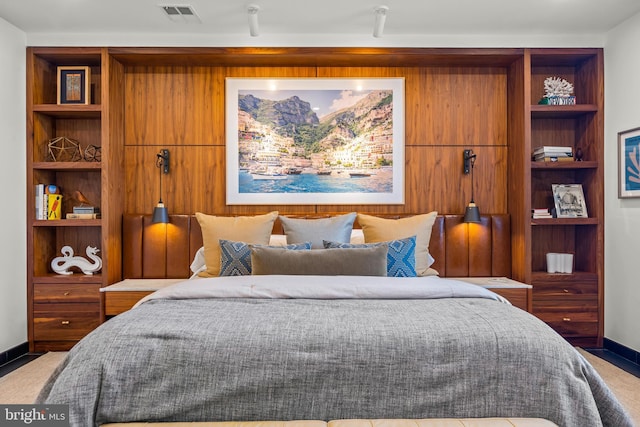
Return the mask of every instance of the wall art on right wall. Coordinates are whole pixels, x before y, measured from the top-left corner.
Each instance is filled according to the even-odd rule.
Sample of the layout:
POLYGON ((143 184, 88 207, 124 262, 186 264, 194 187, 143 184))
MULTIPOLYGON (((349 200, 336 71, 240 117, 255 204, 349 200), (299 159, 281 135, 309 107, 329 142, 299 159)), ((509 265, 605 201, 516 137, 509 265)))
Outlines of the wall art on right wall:
POLYGON ((640 197, 640 127, 618 133, 618 148, 619 174, 618 197, 625 198, 640 197))

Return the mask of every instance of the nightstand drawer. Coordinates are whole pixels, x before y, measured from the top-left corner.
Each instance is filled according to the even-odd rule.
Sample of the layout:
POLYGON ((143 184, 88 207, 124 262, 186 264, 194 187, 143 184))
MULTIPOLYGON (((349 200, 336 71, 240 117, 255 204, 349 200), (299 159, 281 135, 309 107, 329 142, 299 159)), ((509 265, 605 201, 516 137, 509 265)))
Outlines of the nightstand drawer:
POLYGON ((499 295, 507 299, 512 305, 521 309, 525 311, 528 311, 531 290, 523 288, 491 288, 490 290, 499 295))
POLYGON ((103 294, 104 312, 105 316, 113 316, 124 312, 130 309, 141 299, 145 296, 171 285, 187 280, 185 277, 178 279, 126 279, 106 287, 99 289, 103 294))
POLYGON ((588 337, 597 336, 598 332, 598 322, 597 313, 590 313, 586 314, 576 313, 564 313, 560 315, 537 315, 540 319, 544 321, 557 332, 564 337, 568 338, 577 337, 588 337))
POLYGON ((34 303, 99 303, 100 301, 100 284, 84 284, 80 283, 74 284, 46 283, 38 283, 34 285, 34 303))
POLYGON ((566 282, 542 282, 536 283, 533 289, 534 297, 558 297, 584 295, 597 295, 598 287, 596 281, 584 281, 582 282, 574 282, 570 283, 566 282))
POLYGON ((597 300, 585 299, 582 303, 571 306, 554 303, 540 303, 534 302, 533 314, 540 319, 545 322, 560 334, 565 337, 573 337, 596 336, 598 333, 598 311, 597 300))
POLYGON ((153 291, 113 291, 105 293, 105 316, 111 316, 120 314, 130 309, 141 299, 147 295, 153 293, 153 291))
POLYGON ((86 304, 66 303, 59 304, 35 304, 34 311, 34 339, 37 341, 76 341, 82 338, 100 325, 99 303, 86 304))

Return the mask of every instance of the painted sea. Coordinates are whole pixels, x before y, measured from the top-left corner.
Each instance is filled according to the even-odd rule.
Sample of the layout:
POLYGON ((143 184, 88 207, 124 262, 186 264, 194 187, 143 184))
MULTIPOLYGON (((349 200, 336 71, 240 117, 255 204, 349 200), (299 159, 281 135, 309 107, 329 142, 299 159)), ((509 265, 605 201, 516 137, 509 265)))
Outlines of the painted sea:
POLYGON ((277 179, 255 179, 250 172, 241 171, 239 175, 239 193, 391 193, 393 189, 392 168, 381 168, 374 171, 367 171, 357 176, 350 175, 349 171, 333 171, 328 175, 319 175, 315 171, 286 175, 277 179))

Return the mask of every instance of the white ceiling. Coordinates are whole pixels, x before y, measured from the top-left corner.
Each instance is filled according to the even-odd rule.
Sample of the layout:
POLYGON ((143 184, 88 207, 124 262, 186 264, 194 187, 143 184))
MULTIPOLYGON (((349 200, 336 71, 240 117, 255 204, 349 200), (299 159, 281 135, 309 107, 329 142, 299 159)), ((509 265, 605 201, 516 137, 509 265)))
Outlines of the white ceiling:
POLYGON ((27 34, 87 34, 132 34, 136 35, 171 34, 181 38, 189 34, 219 36, 239 35, 248 37, 248 18, 246 10, 249 4, 257 4, 260 8, 259 16, 260 36, 252 39, 258 42, 261 37, 285 36, 295 45, 296 36, 324 35, 339 36, 365 35, 372 37, 375 6, 387 5, 390 9, 387 15, 384 37, 439 35, 582 35, 603 34, 640 11, 640 0, 342 0, 256 0, 252 1, 218 0, 167 1, 157 0, 0 0, 0 16, 27 34), (199 17, 202 23, 174 23, 165 14, 160 5, 191 5, 199 17))

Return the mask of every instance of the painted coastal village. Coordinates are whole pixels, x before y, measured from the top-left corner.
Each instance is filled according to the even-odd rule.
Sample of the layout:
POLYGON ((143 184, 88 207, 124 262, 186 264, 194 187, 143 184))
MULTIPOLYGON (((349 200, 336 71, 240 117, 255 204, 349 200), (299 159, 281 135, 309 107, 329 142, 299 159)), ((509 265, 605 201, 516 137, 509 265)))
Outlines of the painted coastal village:
POLYGON ((393 152, 392 91, 372 90, 357 98, 354 104, 318 117, 311 104, 304 99, 304 91, 285 99, 273 100, 253 94, 239 95, 238 122, 238 152, 241 191, 277 191, 287 185, 286 191, 315 192, 320 185, 323 192, 331 191, 338 192, 354 186, 341 183, 342 179, 348 180, 359 179, 360 191, 376 191, 392 182, 393 152), (368 177, 372 184, 367 184, 368 177))

